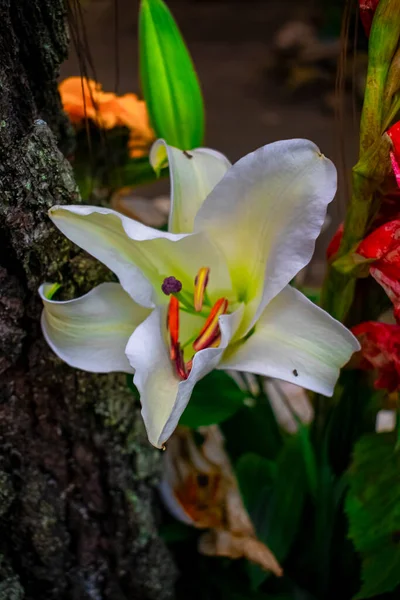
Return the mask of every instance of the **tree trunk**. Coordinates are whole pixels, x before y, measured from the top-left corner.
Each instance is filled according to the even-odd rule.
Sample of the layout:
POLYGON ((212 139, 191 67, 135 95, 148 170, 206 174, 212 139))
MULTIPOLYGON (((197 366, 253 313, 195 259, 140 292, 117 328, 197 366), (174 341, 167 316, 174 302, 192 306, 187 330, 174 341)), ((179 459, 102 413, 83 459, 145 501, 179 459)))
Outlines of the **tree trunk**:
POLYGON ((69 150, 71 138, 68 122, 61 109, 56 80, 60 63, 67 55, 66 11, 63 0, 0 0, 0 374, 0 600, 34 599, 47 600, 160 600, 171 598, 175 573, 169 554, 157 534, 154 516, 154 491, 159 469, 160 454, 148 445, 138 408, 128 394, 124 375, 99 376, 73 370, 56 358, 42 338, 39 323, 41 308, 36 289, 43 281, 59 281, 70 297, 79 295, 110 276, 106 269, 81 253, 56 231, 46 214, 51 205, 81 202, 70 166, 57 147, 69 150))

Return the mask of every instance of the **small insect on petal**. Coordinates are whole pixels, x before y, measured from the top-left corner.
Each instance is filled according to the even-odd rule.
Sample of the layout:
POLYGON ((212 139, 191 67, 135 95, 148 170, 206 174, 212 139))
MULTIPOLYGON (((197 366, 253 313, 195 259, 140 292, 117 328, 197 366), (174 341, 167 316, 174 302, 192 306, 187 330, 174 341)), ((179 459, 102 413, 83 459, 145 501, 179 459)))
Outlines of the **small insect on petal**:
POLYGON ((198 312, 202 310, 203 303, 205 291, 208 283, 210 269, 206 267, 201 267, 195 279, 194 300, 194 306, 196 311, 198 312))
POLYGON ((209 315, 199 335, 193 344, 193 347, 195 351, 210 347, 211 344, 215 342, 216 338, 220 335, 218 320, 220 316, 226 313, 228 306, 228 300, 221 298, 216 302, 209 315))

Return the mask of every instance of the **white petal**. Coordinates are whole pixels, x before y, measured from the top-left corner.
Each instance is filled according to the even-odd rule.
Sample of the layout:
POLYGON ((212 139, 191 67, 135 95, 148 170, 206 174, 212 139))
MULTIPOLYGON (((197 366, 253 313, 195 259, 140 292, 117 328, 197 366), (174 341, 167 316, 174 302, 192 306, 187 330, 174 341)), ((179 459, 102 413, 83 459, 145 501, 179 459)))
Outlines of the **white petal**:
POLYGON ((328 203, 332 200, 336 192, 337 176, 333 163, 322 155, 316 145, 307 140, 296 139, 277 142, 263 147, 239 160, 228 172, 203 203, 195 220, 195 231, 207 231, 214 242, 220 246, 229 262, 232 279, 241 299, 247 303, 252 302, 253 319, 251 326, 267 304, 310 260, 314 250, 315 241, 323 224, 328 203))
POLYGON ((170 146, 163 140, 159 140, 154 143, 150 153, 150 162, 156 171, 168 162, 170 170, 171 190, 171 208, 169 222, 169 231, 177 233, 193 231, 194 217, 205 199, 215 186, 222 178, 231 165, 230 161, 222 154, 209 148, 200 148, 186 152, 170 146))
POLYGON ((131 364, 135 371, 134 382, 140 393, 140 398, 142 406, 142 414, 150 442, 155 446, 161 448, 174 431, 184 410, 188 404, 193 388, 197 382, 216 367, 220 360, 223 352, 239 324, 242 314, 242 307, 230 315, 220 316, 219 321, 222 337, 220 347, 207 349, 197 352, 194 357, 192 370, 187 380, 181 381, 175 373, 169 357, 165 336, 166 311, 162 306, 154 310, 151 314, 135 331, 131 337, 126 348, 126 353, 131 364))
POLYGON ((296 289, 286 286, 266 308, 256 324, 254 333, 245 341, 228 350, 219 368, 224 369, 236 369, 255 373, 288 381, 327 396, 331 396, 341 368, 347 363, 351 355, 360 348, 358 341, 344 326, 311 302, 296 289))
POLYGON ((41 322, 43 334, 47 342, 54 352, 70 366, 92 372, 110 372, 115 371, 134 372, 125 355, 126 344, 134 329, 150 314, 148 310, 134 303, 118 283, 102 283, 81 298, 61 302, 49 300, 45 297, 52 285, 48 283, 41 286, 39 291, 44 307, 41 322))
POLYGON ((122 286, 137 303, 150 308, 157 304, 167 302, 168 298, 161 293, 161 285, 165 277, 174 276, 182 281, 184 288, 192 291, 194 278, 201 266, 211 266, 210 291, 230 289, 231 283, 227 266, 219 250, 209 242, 205 234, 179 235, 158 231, 110 209, 90 206, 56 206, 51 209, 49 214, 54 223, 68 238, 102 262, 117 275, 122 286))

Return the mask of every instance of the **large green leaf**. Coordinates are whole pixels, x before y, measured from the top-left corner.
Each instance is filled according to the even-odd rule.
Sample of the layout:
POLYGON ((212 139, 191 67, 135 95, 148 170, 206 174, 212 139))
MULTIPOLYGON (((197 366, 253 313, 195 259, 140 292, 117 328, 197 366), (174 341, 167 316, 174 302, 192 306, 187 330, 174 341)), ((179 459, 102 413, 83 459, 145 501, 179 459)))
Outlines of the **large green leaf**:
POLYGON ((246 508, 253 522, 257 522, 260 504, 265 506, 265 501, 269 500, 265 498, 265 494, 270 494, 272 484, 276 476, 277 469, 275 463, 254 453, 245 453, 238 461, 235 467, 236 474, 242 498, 246 508))
POLYGON ((204 137, 204 110, 202 96, 197 76, 190 56, 175 21, 163 0, 142 0, 140 5, 139 30, 140 73, 143 92, 152 125, 158 137, 162 137, 171 145, 184 150, 189 150, 201 145, 204 137))
MULTIPOLYGON (((244 455, 237 463, 236 471, 243 499, 256 531, 258 538, 272 550, 279 562, 283 561, 288 554, 296 537, 301 520, 308 484, 305 461, 303 451, 303 441, 300 434, 287 439, 276 463, 270 461, 252 454, 244 455)), ((248 571, 253 589, 257 589, 269 575, 259 567, 249 563, 248 571)))
POLYGON ((255 398, 248 402, 229 419, 222 424, 222 428, 226 441, 227 450, 233 461, 237 461, 243 454, 251 452, 269 459, 275 459, 279 453, 282 447, 282 434, 277 423, 274 413, 266 396, 262 394, 259 398, 255 398))
POLYGON ((190 401, 180 420, 180 424, 195 428, 219 423, 229 418, 239 409, 243 406, 243 403, 246 398, 246 394, 229 375, 222 371, 213 371, 208 375, 197 383, 192 394, 190 401))
POLYGON ((390 433, 365 435, 356 445, 353 462, 349 471, 350 488, 346 501, 346 510, 350 524, 349 535, 362 558, 362 573, 363 585, 356 598, 370 598, 394 590, 400 583, 400 453, 395 451, 395 435, 390 433))

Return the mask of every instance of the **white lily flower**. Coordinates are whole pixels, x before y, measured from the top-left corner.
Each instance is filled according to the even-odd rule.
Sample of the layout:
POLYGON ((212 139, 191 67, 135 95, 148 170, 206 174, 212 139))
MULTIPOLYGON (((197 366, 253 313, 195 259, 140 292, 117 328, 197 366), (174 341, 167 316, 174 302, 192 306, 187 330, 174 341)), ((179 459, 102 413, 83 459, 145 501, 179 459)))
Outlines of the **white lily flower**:
POLYGON ((332 394, 340 369, 360 345, 346 328, 288 284, 311 259, 315 243, 324 221, 327 206, 336 193, 336 168, 311 141, 303 140, 286 140, 267 145, 248 155, 232 166, 224 156, 206 148, 183 153, 160 140, 152 147, 151 160, 155 170, 169 161, 172 199, 169 232, 161 232, 109 209, 89 206, 56 206, 50 210, 50 218, 67 237, 102 262, 116 274, 120 282, 111 288, 100 287, 81 299, 61 304, 44 299, 43 326, 46 338, 55 352, 75 367, 102 372, 114 370, 134 371, 134 381, 140 393, 144 420, 151 443, 160 448, 174 431, 197 381, 215 368, 247 371, 288 381, 328 396, 332 394))

